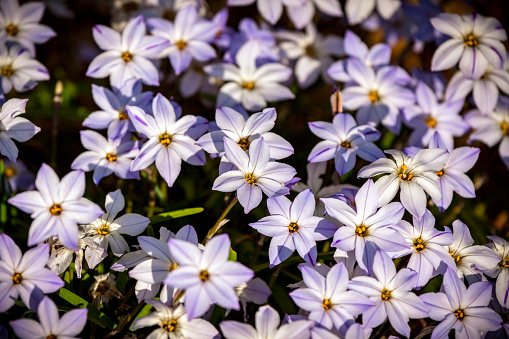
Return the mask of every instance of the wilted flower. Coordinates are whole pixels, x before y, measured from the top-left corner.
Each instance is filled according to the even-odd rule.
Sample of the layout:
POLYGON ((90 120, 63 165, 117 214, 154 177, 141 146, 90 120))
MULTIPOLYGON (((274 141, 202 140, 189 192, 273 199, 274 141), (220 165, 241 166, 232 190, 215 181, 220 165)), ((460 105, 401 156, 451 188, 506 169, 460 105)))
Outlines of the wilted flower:
POLYGON ((38 172, 35 183, 37 190, 20 193, 7 201, 26 213, 30 213, 33 220, 28 233, 28 245, 32 246, 53 236, 58 236, 60 241, 66 246, 77 252, 78 234, 78 224, 87 224, 104 213, 98 205, 82 197, 85 192, 85 173, 80 170, 70 172, 60 180, 58 176, 50 166, 43 164, 38 172))
POLYGON ((0 312, 4 312, 11 308, 20 296, 26 307, 32 310, 36 310, 38 305, 43 298, 45 293, 52 293, 64 286, 64 282, 56 274, 45 268, 49 255, 49 244, 44 244, 29 250, 23 255, 20 249, 8 235, 4 234, 0 234, 0 266, 2 270, 0 277, 0 312))
POLYGON ((10 99, 2 105, 0 112, 0 153, 8 158, 11 162, 16 162, 18 154, 18 150, 12 139, 20 142, 24 142, 30 139, 41 130, 41 129, 25 118, 20 117, 20 115, 25 113, 25 107, 28 99, 10 99))
POLYGON ((37 308, 39 322, 28 318, 24 318, 9 322, 17 337, 24 339, 66 338, 75 338, 80 334, 86 325, 88 309, 84 308, 75 309, 68 311, 59 318, 57 305, 47 296, 42 299, 37 308))
POLYGON ((111 272, 105 274, 93 276, 95 280, 92 284, 89 289, 89 295, 93 297, 93 304, 98 308, 100 308, 100 305, 104 303, 108 303, 110 299, 114 298, 121 298, 123 297, 119 290, 116 287, 116 278, 111 272))

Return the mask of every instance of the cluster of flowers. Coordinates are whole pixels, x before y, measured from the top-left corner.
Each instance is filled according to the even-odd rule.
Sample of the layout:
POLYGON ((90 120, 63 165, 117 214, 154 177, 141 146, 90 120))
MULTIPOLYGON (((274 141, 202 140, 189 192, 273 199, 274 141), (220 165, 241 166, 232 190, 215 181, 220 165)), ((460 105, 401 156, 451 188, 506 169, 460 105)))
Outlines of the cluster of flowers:
MULTIPOLYGON (((27 308, 38 314, 39 321, 24 318, 9 323, 19 338, 78 336, 86 325, 87 309, 70 310, 60 318, 55 303, 47 296, 65 286, 61 276, 72 262, 80 279, 85 259, 90 272, 111 253, 118 258, 108 274, 96 275, 92 291, 95 307, 123 295, 116 289, 114 272, 127 272, 135 282, 136 301, 153 306, 154 312, 135 320, 131 330, 156 326, 150 338, 213 338, 220 334, 207 313, 213 305, 246 313, 246 302, 265 304, 272 290, 253 270, 231 259, 231 244, 228 234, 216 235, 229 209, 238 201, 247 215, 267 197, 268 216, 248 225, 271 240, 268 253, 270 268, 278 267, 295 252, 306 262, 298 265, 304 281, 291 285, 290 297, 301 310, 300 315, 288 315, 281 326, 278 312, 269 305, 258 308, 254 325, 224 319, 218 326, 225 338, 366 338, 379 335, 388 323, 400 336, 411 337, 410 319, 433 318, 432 338, 445 338, 453 328, 457 338, 476 338, 502 328, 509 330, 501 316, 509 312, 509 242, 492 235, 487 245, 475 245, 467 225, 458 220, 441 230, 428 207, 428 195, 441 214, 451 206, 454 192, 464 198, 475 198, 475 186, 466 174, 476 163, 480 150, 473 147, 455 147, 454 139, 472 130, 469 141, 479 140, 491 147, 499 143, 499 155, 509 168, 509 100, 499 93, 509 94, 509 71, 504 69, 506 32, 497 20, 476 15, 438 14, 434 5, 424 20, 433 32, 431 38, 415 27, 411 36, 415 48, 436 39, 439 45, 432 58, 432 72, 460 67, 447 84, 439 73, 417 72, 410 75, 402 67, 390 64, 391 40, 369 47, 349 29, 344 36, 321 36, 312 20, 316 6, 326 17, 344 16, 338 0, 257 0, 257 8, 266 22, 259 27, 250 17, 241 20, 237 31, 227 26, 228 12, 225 8, 210 18, 200 1, 170 2, 177 14, 171 22, 160 13, 132 15, 120 31, 100 24, 92 28, 95 41, 103 51, 91 62, 86 75, 93 78, 109 78, 112 89, 92 85, 93 99, 100 109, 86 117, 80 139, 85 150, 71 165, 72 171, 60 179, 50 166, 43 164, 36 176, 33 190, 23 189, 16 181, 24 170, 5 175, 11 204, 32 217, 26 245, 33 247, 24 254, 8 235, 0 233, 0 312, 9 311, 19 297, 27 308), (156 181, 159 174, 170 188, 180 176, 182 161, 198 166, 207 164, 206 154, 219 159, 219 174, 211 189, 222 192, 236 192, 228 208, 201 244, 194 228, 189 225, 174 233, 161 226, 158 238, 144 234, 152 219, 133 212, 118 216, 126 205, 121 190, 108 193, 104 208, 85 198, 86 172, 91 172, 95 184, 112 173, 122 179, 140 179, 140 171, 149 171, 156 181), (321 75, 324 82, 342 84, 331 96, 333 122, 309 122, 310 131, 321 139, 308 155, 308 183, 299 182, 293 167, 280 161, 295 153, 291 143, 271 131, 277 120, 276 108, 267 108, 268 103, 296 98, 289 88, 294 76, 301 91, 313 85, 321 75), (161 77, 157 60, 168 58, 183 97, 217 95, 215 121, 183 113, 180 105, 159 93, 143 92, 143 85, 159 86, 161 77), (412 130, 405 151, 391 149, 383 151, 376 145, 384 128, 398 136, 404 125, 412 130), (370 163, 355 174, 366 180, 360 188, 336 182, 326 187, 327 163, 336 177, 354 172, 358 157, 370 163), (318 261, 317 244, 326 241, 336 249, 332 267, 318 261), (295 27, 306 31, 288 31, 274 27, 285 9, 295 27), (444 279, 440 292, 419 293, 434 278, 444 279), (138 244, 133 252, 123 235, 136 236, 138 244), (471 91, 474 109, 462 115, 471 91), (292 201, 286 196, 292 191, 299 192, 292 201), (406 211, 413 222, 403 220, 406 211), (94 130, 106 130, 106 136, 94 130)), ((56 33, 39 23, 45 7, 39 3, 18 4, 16 0, 2 0, 0 16, 0 71, 2 94, 26 91, 50 75, 35 58, 34 43, 43 43, 56 33)), ((12 139, 23 143, 41 130, 19 115, 25 112, 26 100, 13 99, 4 102, 0 115, 0 153, 15 163, 19 153, 12 139)), ((417 8, 404 6, 397 0, 346 0, 345 14, 351 26, 362 22, 363 27, 384 27, 417 8)), ((254 4, 249 0, 228 0, 230 7, 254 4)))

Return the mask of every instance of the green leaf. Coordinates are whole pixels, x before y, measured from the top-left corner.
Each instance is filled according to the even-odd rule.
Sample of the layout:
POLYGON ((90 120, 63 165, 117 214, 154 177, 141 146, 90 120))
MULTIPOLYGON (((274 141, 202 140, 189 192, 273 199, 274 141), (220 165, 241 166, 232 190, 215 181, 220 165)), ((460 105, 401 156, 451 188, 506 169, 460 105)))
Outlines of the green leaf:
POLYGON ((60 297, 76 307, 85 308, 85 306, 88 310, 87 318, 91 321, 102 327, 106 327, 109 329, 114 329, 116 325, 108 316, 100 311, 81 297, 68 290, 64 288, 60 288, 60 289, 57 293, 60 297))
MULTIPOLYGON (((145 304, 143 308, 138 313, 133 320, 129 329, 132 330, 132 325, 133 325, 135 320, 137 319, 148 315, 152 309, 152 306, 148 304, 145 304)), ((159 298, 154 298, 157 299, 159 298)))
POLYGON ((160 223, 169 220, 183 217, 200 213, 205 209, 201 207, 196 207, 198 208, 190 208, 179 210, 162 213, 154 216, 150 218, 151 223, 154 224, 160 223))
POLYGON ((231 248, 230 247, 230 251, 228 260, 233 261, 237 261, 237 252, 236 252, 231 248))

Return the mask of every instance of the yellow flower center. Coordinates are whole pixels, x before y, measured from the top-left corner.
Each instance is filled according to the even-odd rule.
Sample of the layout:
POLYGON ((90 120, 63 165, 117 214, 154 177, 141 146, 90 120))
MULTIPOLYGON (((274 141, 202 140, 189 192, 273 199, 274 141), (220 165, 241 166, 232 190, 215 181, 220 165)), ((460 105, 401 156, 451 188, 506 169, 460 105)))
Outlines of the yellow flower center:
POLYGON ((252 174, 247 174, 245 177, 246 181, 251 185, 254 185, 256 181, 256 180, 253 174, 251 173, 252 174))
POLYGON ((159 138, 160 143, 164 146, 166 147, 170 145, 172 140, 170 135, 166 133, 163 133, 159 138))
POLYGON ((346 141, 343 141, 341 144, 341 146, 346 148, 350 148, 352 147, 350 142, 346 141))
POLYGON ((456 256, 455 258, 455 253, 449 252, 451 253, 449 253, 456 263, 458 263, 461 259, 461 257, 460 256, 456 256))
POLYGON ((429 116, 425 119, 426 123, 429 127, 433 128, 435 127, 437 123, 435 119, 433 117, 429 116))
POLYGON ((176 263, 173 263, 169 268, 169 272, 173 271, 174 270, 180 266, 176 263))
POLYGON ((417 251, 419 252, 425 249, 424 242, 421 238, 418 238, 414 240, 413 245, 416 250, 417 251))
POLYGON ((18 27, 13 24, 9 24, 5 29, 6 29, 7 34, 14 37, 15 36, 19 33, 19 31, 18 27))
POLYGON ((7 65, 0 68, 0 74, 5 77, 11 77, 13 75, 14 71, 11 65, 7 65))
POLYGON ((463 309, 458 309, 454 311, 454 314, 458 320, 463 320, 465 316, 464 311, 463 309))
POLYGON ((109 228, 107 224, 104 224, 101 228, 97 229, 97 233, 100 235, 106 236, 107 235, 110 233, 109 230, 109 228))
POLYGON ((299 227, 297 223, 293 222, 291 222, 288 227, 290 233, 294 233, 298 231, 299 229, 299 227))
POLYGON ((199 272, 199 277, 201 281, 206 282, 208 279, 209 281, 209 275, 208 271, 204 270, 203 270, 199 272))
POLYGON ((509 136, 509 127, 508 123, 504 121, 500 125, 502 132, 504 135, 509 136))
POLYGON ((119 112, 118 119, 121 120, 128 120, 129 118, 128 114, 125 112, 119 112))
POLYGON ((308 45, 305 50, 305 53, 309 56, 313 58, 317 57, 317 52, 314 47, 313 45, 308 45))
POLYGON ((62 209, 61 205, 57 204, 53 204, 49 209, 51 214, 55 216, 57 216, 61 214, 62 213, 62 209))
POLYGON ((175 332, 176 330, 177 324, 177 320, 173 319, 168 323, 169 322, 164 322, 162 323, 162 327, 165 331, 170 332, 175 332))
POLYGON ((117 161, 117 156, 114 154, 109 154, 109 152, 106 156, 106 158, 109 162, 113 162, 117 161))
POLYGON ((17 273, 14 273, 12 277, 12 281, 14 285, 20 284, 23 280, 22 276, 20 275, 22 274, 15 272, 17 273))
POLYGON ((413 175, 406 172, 407 168, 403 163, 400 168, 398 172, 398 177, 403 180, 406 181, 411 181, 413 177, 413 175))
POLYGON ((471 33, 464 38, 464 42, 466 46, 471 47, 476 47, 479 43, 479 42, 476 36, 471 33))
POLYGON ((331 299, 324 299, 322 305, 324 309, 324 310, 328 310, 332 308, 332 304, 330 300, 331 299))
POLYGON ((367 227, 363 225, 359 225, 358 227, 357 225, 355 232, 358 236, 362 237, 366 237, 368 235, 368 231, 367 227))
POLYGON ((248 139, 249 138, 242 138, 242 140, 241 138, 237 144, 245 151, 248 150, 250 142, 248 139))
POLYGON ((52 334, 49 335, 45 338, 48 339, 57 339, 57 336, 56 336, 52 334))
POLYGON ((391 291, 389 291, 385 289, 383 291, 382 289, 381 296, 382 300, 386 301, 390 300, 391 296, 391 291))
POLYGON ((4 173, 4 174, 6 178, 10 178, 14 176, 15 174, 16 176, 16 170, 14 168, 9 167, 5 168, 4 173))
POLYGON ((250 81, 251 82, 243 82, 241 86, 242 86, 242 88, 250 90, 254 89, 255 85, 254 82, 250 81))
POLYGON ((509 268, 509 263, 507 259, 502 261, 497 265, 501 268, 509 268))
POLYGON ((375 90, 373 90, 369 92, 369 98, 372 103, 375 103, 381 100, 380 99, 378 92, 375 90))
POLYGON ((436 175, 440 177, 444 175, 445 174, 445 170, 443 169, 434 173, 436 174, 436 175))
POLYGON ((176 43, 176 47, 180 50, 184 50, 186 48, 187 44, 184 40, 178 40, 176 43))
POLYGON ((129 52, 123 52, 121 56, 122 60, 127 63, 128 62, 132 61, 133 55, 129 52))

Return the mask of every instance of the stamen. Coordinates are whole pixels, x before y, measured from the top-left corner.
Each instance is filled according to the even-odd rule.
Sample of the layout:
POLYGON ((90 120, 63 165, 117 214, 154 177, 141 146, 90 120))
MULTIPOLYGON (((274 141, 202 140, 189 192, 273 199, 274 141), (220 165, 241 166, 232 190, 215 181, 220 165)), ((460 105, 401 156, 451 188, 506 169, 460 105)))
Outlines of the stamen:
POLYGON ((424 242, 421 238, 418 238, 414 240, 413 245, 416 250, 417 251, 419 252, 425 249, 424 242))
POLYGON ((437 123, 435 119, 433 117, 429 116, 428 116, 425 121, 428 126, 432 128, 434 128, 435 127, 437 123))
POLYGON ((61 214, 62 213, 62 209, 61 205, 57 204, 53 204, 49 209, 51 214, 55 216, 57 216, 61 214))
POLYGON ((293 222, 291 222, 288 227, 289 231, 289 233, 294 233, 298 231, 299 229, 299 227, 297 223, 293 222))
POLYGON ((383 289, 385 290, 382 290, 381 295, 382 300, 386 301, 390 300, 391 296, 391 291, 388 291, 387 289, 383 289))
POLYGON ((177 320, 173 319, 168 323, 169 322, 164 322, 162 323, 162 327, 165 331, 170 332, 175 332, 176 328, 178 323, 177 320))
POLYGON ((180 50, 184 50, 185 49, 187 45, 186 41, 182 40, 178 40, 176 43, 176 47, 180 50))
POLYGON ((458 320, 463 320, 465 316, 464 311, 463 309, 458 309, 454 311, 454 314, 458 320))
POLYGON ((118 119, 121 120, 128 120, 129 118, 128 114, 125 112, 119 112, 119 114, 118 119))
POLYGON ((444 169, 441 170, 434 173, 436 174, 436 175, 440 177, 444 175, 445 173, 444 169))
POLYGON ((4 175, 6 178, 10 178, 16 175, 16 170, 14 168, 8 167, 4 169, 4 175))
POLYGON ((373 90, 369 92, 369 98, 372 103, 375 103, 381 100, 380 99, 378 92, 375 90, 373 90))
POLYGON ((476 36, 471 33, 465 37, 464 42, 468 47, 476 47, 479 43, 479 42, 476 36))
POLYGON ((502 132, 505 136, 509 136, 509 124, 505 121, 500 124, 500 125, 502 132))
POLYGON ((350 142, 346 141, 343 141, 341 144, 341 146, 347 148, 351 148, 351 146, 350 142))
POLYGON ((100 235, 106 236, 107 235, 110 233, 109 230, 109 228, 107 224, 104 224, 101 228, 97 229, 97 233, 100 235))
POLYGON ((509 263, 507 259, 502 261, 497 265, 501 268, 509 268, 509 263))
POLYGON ((244 151, 248 150, 250 142, 248 139, 249 138, 243 138, 239 140, 238 144, 244 151))
POLYGON ((99 282, 96 288, 95 292, 100 295, 105 294, 109 289, 109 285, 103 281, 102 281, 100 282, 99 282))
POLYGON ((405 181, 411 181, 413 177, 413 175, 408 173, 406 173, 407 168, 403 163, 400 168, 398 172, 398 177, 405 181))
POLYGON ((256 181, 256 180, 253 174, 251 173, 252 174, 247 174, 245 177, 246 181, 251 185, 254 185, 256 181))
POLYGON ((14 37, 15 36, 19 33, 19 31, 18 27, 12 24, 10 24, 5 28, 7 33, 7 34, 14 37))
POLYGON ((250 81, 252 82, 243 82, 241 86, 243 88, 250 90, 254 89, 255 85, 254 82, 250 81))
POLYGON ((461 259, 461 257, 459 256, 455 256, 457 257, 453 256, 456 254, 451 252, 448 254, 452 255, 450 256, 453 257, 454 260, 457 264, 461 259))
POLYGON ((117 161, 117 156, 115 154, 111 154, 109 152, 106 156, 106 158, 109 162, 113 162, 117 161))
POLYGON ((322 305, 324 309, 324 310, 328 310, 332 308, 332 304, 330 300, 331 299, 324 299, 322 305))
POLYGON ((209 274, 206 270, 202 270, 201 272, 200 270, 199 276, 200 280, 204 282, 206 282, 209 278, 209 274))
POLYGON ((50 334, 45 338, 48 339, 57 339, 57 336, 53 335, 54 334, 50 334))
POLYGON ((164 146, 166 147, 170 145, 172 140, 170 135, 166 133, 163 133, 159 138, 160 143, 164 146))
POLYGON ((3 76, 7 77, 11 77, 13 75, 14 71, 11 65, 7 65, 0 68, 0 74, 3 76))
POLYGON ((132 61, 133 55, 129 52, 123 52, 121 56, 121 57, 125 63, 132 61))
POLYGON ((169 272, 173 271, 174 270, 180 266, 176 263, 173 263, 169 268, 169 272))
POLYGON ((12 277, 12 281, 14 285, 20 284, 23 280, 22 276, 20 275, 22 274, 15 272, 17 273, 14 273, 12 277))
POLYGON ((363 225, 359 225, 358 227, 357 225, 355 232, 358 236, 362 237, 366 237, 368 234, 368 229, 363 225))

